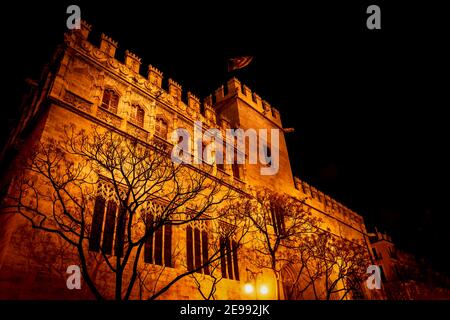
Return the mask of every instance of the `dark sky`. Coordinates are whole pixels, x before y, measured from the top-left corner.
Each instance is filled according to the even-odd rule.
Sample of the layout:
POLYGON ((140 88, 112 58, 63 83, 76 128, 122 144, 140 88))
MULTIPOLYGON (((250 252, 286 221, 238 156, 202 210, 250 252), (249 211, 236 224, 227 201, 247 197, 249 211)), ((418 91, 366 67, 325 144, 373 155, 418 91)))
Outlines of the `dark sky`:
POLYGON ((260 1, 242 3, 242 1, 180 3, 155 4, 155 1, 87 2, 74 1, 68 2, 16 2, 2 13, 3 78, 7 80, 1 129, 6 134, 20 96, 23 80, 27 77, 36 77, 58 43, 62 41, 68 4, 80 4, 83 18, 93 25, 93 40, 98 42, 101 31, 119 42, 119 60, 126 48, 143 58, 143 74, 149 62, 163 71, 166 80, 171 77, 198 96, 204 97, 231 78, 226 69, 226 58, 240 55, 254 55, 254 60, 249 67, 235 73, 240 80, 280 110, 285 127, 294 127, 296 131, 287 136, 289 150, 294 174, 309 182, 362 215, 370 229, 375 226, 392 234, 397 245, 430 260, 438 270, 450 271, 447 256, 450 239, 448 196, 449 187, 448 120, 446 109, 449 105, 448 41, 449 35, 445 28, 445 10, 436 5, 396 1, 396 6, 378 1, 349 4, 345 1, 315 2, 311 4, 276 1, 265 4, 260 1), (370 31, 365 28, 367 5, 380 4, 382 12, 382 30, 370 31))

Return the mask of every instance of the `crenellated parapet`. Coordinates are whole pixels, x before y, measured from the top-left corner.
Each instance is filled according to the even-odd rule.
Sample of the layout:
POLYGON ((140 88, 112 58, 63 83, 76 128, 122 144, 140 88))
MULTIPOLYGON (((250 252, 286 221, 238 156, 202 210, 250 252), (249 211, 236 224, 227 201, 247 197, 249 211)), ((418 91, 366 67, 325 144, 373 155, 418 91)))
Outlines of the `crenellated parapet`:
POLYGON ((322 209, 326 212, 338 216, 345 221, 358 224, 363 224, 363 218, 355 212, 340 203, 339 202, 310 185, 307 182, 303 181, 297 177, 294 177, 295 188, 299 191, 310 201, 314 201, 319 203, 322 205, 322 209))
POLYGON ((118 42, 107 36, 103 33, 101 35, 100 50, 106 53, 110 58, 114 58, 116 50, 118 46, 118 42))
POLYGON ((148 68, 148 79, 152 85, 156 85, 155 86, 160 88, 162 87, 163 73, 156 68, 151 65, 149 65, 148 68))
POLYGON ((181 100, 182 94, 182 86, 172 79, 170 79, 168 80, 168 84, 169 94, 176 100, 181 100))
POLYGON ((81 36, 83 39, 87 39, 92 29, 92 26, 85 21, 83 20, 81 20, 80 27, 80 29, 75 31, 75 32, 79 32, 81 36))
POLYGON ((216 123, 216 113, 214 109, 212 108, 211 104, 205 103, 203 105, 204 115, 207 120, 213 122, 211 123, 216 123))
POLYGON ((198 113, 200 112, 200 99, 190 92, 188 92, 187 95, 187 103, 189 108, 194 111, 198 113))
POLYGON ((129 50, 126 50, 125 53, 125 65, 131 70, 136 73, 139 73, 140 69, 141 62, 141 58, 140 58, 129 50))
MULTIPOLYGON (((81 54, 93 60, 98 64, 102 66, 107 70, 98 70, 98 77, 95 86, 99 88, 96 96, 97 102, 101 97, 99 96, 104 88, 102 87, 105 77, 105 71, 108 71, 126 81, 122 84, 128 88, 134 87, 138 88, 160 102, 168 105, 175 109, 181 114, 192 120, 204 120, 210 125, 216 125, 216 114, 211 96, 207 97, 203 102, 196 96, 190 92, 184 95, 182 85, 172 79, 168 79, 166 85, 164 83, 163 73, 153 65, 148 65, 146 78, 141 73, 141 69, 142 59, 132 52, 126 49, 122 62, 116 55, 119 43, 103 33, 101 34, 100 43, 98 47, 90 42, 88 38, 92 28, 86 21, 81 21, 81 29, 67 32, 65 35, 65 41, 66 45, 81 54), (186 101, 182 100, 185 95, 186 101)), ((72 59, 66 59, 63 64, 65 68, 69 67, 72 59)), ((89 77, 95 76, 94 72, 90 71, 84 76, 89 77)), ((61 82, 60 87, 64 86, 62 78, 57 80, 61 82)), ((61 95, 64 90, 60 89, 61 95)))
POLYGON ((281 126, 281 120, 279 111, 264 100, 257 94, 251 91, 249 87, 243 84, 236 78, 232 78, 227 82, 226 86, 222 86, 215 90, 214 97, 215 95, 215 105, 220 106, 221 102, 225 101, 231 97, 235 97, 239 98, 269 119, 281 126))

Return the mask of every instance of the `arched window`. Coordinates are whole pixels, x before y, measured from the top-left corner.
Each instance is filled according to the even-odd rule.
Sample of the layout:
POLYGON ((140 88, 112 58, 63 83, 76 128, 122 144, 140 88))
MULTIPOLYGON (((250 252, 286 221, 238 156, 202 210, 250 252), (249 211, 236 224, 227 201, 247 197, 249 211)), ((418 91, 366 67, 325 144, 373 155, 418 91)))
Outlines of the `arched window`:
POLYGON ((236 161, 236 159, 232 164, 232 168, 233 176, 237 178, 238 179, 240 179, 240 172, 239 165, 236 161))
POLYGON ((238 250, 238 246, 236 241, 225 236, 220 236, 220 245, 221 267, 222 277, 230 279, 239 280, 239 265, 237 252, 238 250))
POLYGON ((145 113, 144 109, 140 106, 136 104, 132 104, 130 120, 137 125, 141 127, 145 126, 144 125, 144 119, 145 113))
POLYGON ((222 149, 218 148, 218 150, 216 150, 215 156, 215 160, 217 168, 223 171, 225 171, 224 163, 225 161, 225 157, 224 150, 226 149, 226 145, 222 145, 222 149))
POLYGON ((163 118, 159 117, 157 119, 156 117, 155 134, 158 136, 164 139, 168 138, 167 137, 168 127, 167 123, 163 118))
POLYGON ((285 234, 285 228, 284 215, 282 206, 278 203, 271 203, 270 205, 272 225, 277 235, 281 235, 285 234))
POLYGON ((272 156, 272 151, 270 147, 266 144, 264 144, 263 148, 264 149, 259 151, 263 153, 263 154, 265 165, 269 167, 271 166, 272 156))
POLYGON ((95 201, 93 217, 91 225, 90 237, 89 246, 89 250, 93 251, 98 252, 100 248, 101 235, 103 226, 104 215, 106 200, 101 196, 97 196, 95 201))
POLYGON ((119 96, 114 90, 110 89, 105 89, 103 95, 101 106, 103 108, 115 114, 117 114, 119 98, 119 96))
POLYGON ((156 227, 157 223, 155 224, 157 217, 157 212, 165 209, 157 204, 150 204, 146 209, 145 216, 146 214, 146 225, 149 235, 146 240, 144 248, 144 262, 168 267, 173 267, 172 254, 172 224, 167 224, 161 225, 156 227))
POLYGON ((197 227, 193 227, 189 225, 186 228, 186 243, 187 265, 187 269, 190 271, 195 269, 199 269, 200 270, 196 271, 203 274, 210 275, 209 266, 207 263, 209 259, 208 248, 208 232, 205 230, 201 230, 197 227), (205 267, 201 269, 198 268, 205 264, 205 267))
POLYGON ((123 253, 125 238, 126 210, 122 205, 118 206, 118 202, 117 198, 111 195, 111 186, 107 186, 104 184, 100 184, 99 189, 99 193, 96 197, 94 207, 89 240, 89 251, 99 252, 101 248, 103 254, 109 255, 113 254, 113 247, 115 255, 121 257, 123 253))

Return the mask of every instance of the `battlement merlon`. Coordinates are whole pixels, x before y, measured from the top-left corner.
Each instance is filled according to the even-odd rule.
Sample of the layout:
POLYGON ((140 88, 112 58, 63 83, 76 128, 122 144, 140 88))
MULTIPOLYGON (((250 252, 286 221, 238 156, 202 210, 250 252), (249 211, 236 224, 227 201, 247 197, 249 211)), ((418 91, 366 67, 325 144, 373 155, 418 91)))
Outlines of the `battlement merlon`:
POLYGON ((329 208, 336 212, 340 213, 342 216, 347 217, 351 220, 363 225, 363 218, 358 214, 340 203, 329 196, 320 191, 314 187, 309 185, 307 182, 303 181, 297 177, 294 177, 295 188, 300 191, 305 195, 323 204, 324 206, 329 208))
MULTIPOLYGON (((82 20, 80 29, 65 33, 65 42, 71 47, 82 50, 91 59, 104 61, 104 57, 108 58, 109 64, 102 64, 112 72, 117 72, 117 68, 127 67, 131 72, 128 76, 129 80, 134 79, 140 79, 139 82, 133 82, 133 84, 142 84, 146 82, 140 74, 141 58, 129 50, 125 50, 124 61, 122 62, 115 57, 119 43, 104 33, 101 33, 100 43, 97 49, 105 54, 102 56, 95 53, 95 46, 88 39, 93 26, 82 20), (108 67, 112 64, 117 67, 113 70, 108 67)), ((147 78, 149 83, 167 93, 174 98, 176 105, 183 104, 183 95, 182 86, 172 79, 168 79, 167 88, 163 88, 163 72, 162 72, 150 64, 148 65, 147 78)), ((189 92, 187 94, 186 105, 197 114, 203 111, 204 117, 213 123, 219 123, 211 94, 203 100, 203 109, 201 99, 189 92)), ((238 92, 242 100, 246 101, 263 114, 262 100, 247 87, 241 85, 239 80, 233 78, 227 83, 227 88, 231 92, 238 92)), ((278 119, 277 125, 281 126, 279 119, 279 112, 268 104, 266 102, 266 117, 273 117, 278 119)), ((223 100, 224 94, 224 88, 223 86, 216 91, 216 100, 223 100)), ((223 121, 220 123, 225 127, 230 126, 223 121)), ((146 87, 142 86, 144 90, 148 89, 148 84, 146 87)))
POLYGON ((147 76, 147 80, 140 74, 141 58, 127 49, 125 53, 123 62, 115 57, 116 51, 119 43, 103 33, 101 34, 100 45, 97 47, 92 43, 88 39, 92 26, 85 21, 81 21, 81 28, 77 30, 73 30, 69 31, 64 34, 64 41, 67 46, 79 51, 89 59, 99 62, 105 68, 111 72, 123 77, 133 85, 139 86, 143 90, 153 95, 157 91, 157 99, 162 95, 165 103, 174 103, 174 107, 180 107, 182 111, 187 106, 191 109, 186 116, 191 116, 196 117, 203 109, 205 118, 209 120, 211 124, 217 124, 216 111, 213 107, 213 102, 211 96, 206 97, 203 102, 204 108, 200 108, 201 104, 201 100, 196 96, 190 92, 187 93, 186 100, 182 99, 183 93, 181 85, 172 79, 168 80, 167 87, 163 85, 163 72, 150 64, 148 65, 147 76), (174 100, 166 100, 166 95, 172 96, 174 100), (132 72, 123 71, 124 66, 132 72), (152 90, 151 86, 159 88, 159 90, 152 90))
POLYGON ((208 95, 208 96, 204 98, 203 102, 204 106, 208 108, 212 108, 213 104, 213 102, 212 95, 208 95))
POLYGON ((85 20, 81 20, 80 24, 80 28, 78 31, 82 38, 86 40, 87 40, 88 36, 92 29, 92 25, 88 24, 85 20))
POLYGON ((125 53, 125 65, 129 68, 134 72, 139 74, 141 62, 141 58, 140 58, 129 50, 126 50, 125 53))
POLYGON ((279 111, 275 108, 270 105, 267 101, 261 99, 261 97, 255 93, 252 92, 248 86, 242 84, 238 79, 234 77, 227 81, 226 88, 222 86, 215 90, 215 94, 216 104, 226 100, 232 97, 236 97, 240 99, 259 112, 267 118, 275 123, 279 126, 282 127, 280 115, 279 111))
POLYGON ((149 65, 148 68, 148 79, 150 82, 152 84, 160 88, 162 87, 163 73, 159 70, 151 65, 149 65))
POLYGON ((168 81, 168 84, 169 94, 177 100, 181 100, 182 96, 182 86, 170 78, 168 81))
POLYGON ((101 35, 100 50, 106 53, 109 57, 113 58, 115 57, 115 53, 118 46, 118 42, 107 36, 103 33, 101 35))
POLYGON ((67 31, 64 35, 66 41, 70 39, 69 43, 72 43, 72 41, 76 42, 78 45, 80 40, 82 40, 87 41, 90 33, 93 27, 84 20, 80 20, 80 28, 67 31))
POLYGON ((197 112, 200 112, 200 99, 190 92, 189 93, 188 91, 187 96, 188 107, 191 108, 197 112))
POLYGON ((390 235, 389 236, 386 232, 382 232, 378 231, 376 227, 374 232, 369 232, 368 234, 370 242, 372 243, 384 240, 392 243, 392 239, 390 235))

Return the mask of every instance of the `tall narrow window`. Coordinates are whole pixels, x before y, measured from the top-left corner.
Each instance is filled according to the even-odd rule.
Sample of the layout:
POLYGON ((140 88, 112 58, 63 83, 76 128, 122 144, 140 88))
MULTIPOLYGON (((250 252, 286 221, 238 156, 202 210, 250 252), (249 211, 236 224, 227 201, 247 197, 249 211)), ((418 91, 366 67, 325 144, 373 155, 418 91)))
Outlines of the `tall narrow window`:
POLYGON ((193 256, 193 231, 191 226, 187 226, 186 231, 186 241, 187 261, 187 268, 189 271, 194 269, 193 256))
POLYGON ((151 233, 146 240, 144 248, 144 262, 159 265, 163 265, 169 267, 173 267, 172 254, 172 225, 164 225, 160 226, 155 230, 151 230, 155 227, 153 223, 153 215, 149 214, 149 216, 147 219, 147 232, 151 233))
POLYGON ((97 196, 95 201, 94 210, 91 226, 90 238, 89 245, 89 250, 93 251, 98 252, 100 248, 100 244, 103 224, 105 207, 106 200, 101 196, 97 196))
POLYGON ((117 113, 119 97, 117 93, 114 90, 110 89, 105 89, 103 95, 101 106, 102 107, 115 114, 117 113))
POLYGON ((164 228, 164 265, 168 266, 172 266, 172 254, 171 250, 172 246, 172 225, 165 225, 164 228))
POLYGON ((131 116, 130 118, 132 122, 141 127, 145 126, 144 125, 144 121, 145 113, 144 109, 140 106, 136 104, 133 104, 131 108, 131 116))
POLYGON ((238 248, 237 244, 234 240, 230 240, 230 238, 221 237, 220 242, 221 264, 222 277, 225 278, 239 280, 239 276, 238 257, 237 252, 238 248))
POLYGON ((272 155, 271 148, 268 146, 266 146, 266 153, 265 155, 267 163, 266 165, 269 167, 271 166, 271 159, 272 155))
POLYGON ((155 231, 154 236, 155 234, 155 239, 154 244, 155 242, 154 253, 154 263, 158 265, 163 265, 162 261, 163 261, 162 257, 163 251, 163 227, 160 227, 155 231))
POLYGON ((233 270, 232 253, 231 246, 229 237, 226 240, 225 238, 226 244, 226 258, 228 275, 230 279, 233 279, 233 270))
POLYGON ((227 274, 226 259, 226 245, 225 238, 221 237, 220 240, 220 252, 221 268, 222 276, 223 278, 227 278, 227 274))
POLYGON ((234 275, 236 280, 239 280, 239 273, 238 258, 237 254, 238 246, 235 240, 232 241, 233 255, 233 259, 234 275))
POLYGON ((283 212, 282 207, 277 203, 273 203, 271 206, 272 223, 275 231, 279 235, 283 234, 285 231, 285 226, 283 212))
POLYGON ((234 160, 232 164, 232 168, 233 176, 239 179, 240 179, 240 166, 238 162, 238 153, 239 152, 235 151, 234 158, 234 160))
POLYGON ((116 237, 115 246, 115 255, 118 257, 122 257, 123 255, 125 237, 126 217, 126 209, 125 207, 121 205, 119 211, 117 223, 116 237))
POLYGON ((148 232, 150 233, 147 238, 145 243, 144 250, 144 262, 153 264, 153 239, 154 237, 152 227, 153 229, 153 215, 149 214, 146 222, 147 226, 146 227, 148 232))
MULTIPOLYGON (((202 231, 202 240, 201 238, 202 246, 202 251, 203 263, 205 264, 208 260, 209 259, 208 252, 208 234, 206 231, 202 231)), ((208 265, 207 264, 204 268, 204 273, 208 275, 210 274, 208 265)))
POLYGON ((156 119, 155 132, 155 134, 164 139, 168 138, 167 137, 168 128, 167 123, 163 118, 160 117, 156 119))
POLYGON ((215 158, 215 160, 217 169, 219 169, 223 171, 225 170, 224 165, 225 159, 225 155, 223 151, 227 147, 224 145, 223 144, 222 149, 221 151, 219 147, 217 151, 216 149, 215 158))
POLYGON ((198 269, 197 272, 201 272, 208 275, 210 274, 208 265, 199 270, 199 268, 207 263, 209 258, 208 255, 208 233, 205 231, 201 231, 197 228, 193 228, 189 225, 186 229, 187 266, 188 270, 198 269))
POLYGON ((239 179, 240 178, 239 165, 237 163, 233 163, 232 166, 233 176, 239 179))
POLYGON ((111 200, 107 201, 107 206, 106 215, 104 233, 103 237, 102 250, 103 253, 108 255, 112 253, 113 242, 114 236, 116 217, 117 206, 115 201, 111 200))
POLYGON ((212 163, 211 158, 211 154, 209 152, 205 152, 208 145, 206 142, 202 141, 201 146, 202 144, 202 152, 201 156, 202 158, 202 162, 205 163, 211 164, 212 163))
POLYGON ((123 256, 126 216, 126 209, 121 205, 118 211, 118 200, 113 189, 112 185, 102 180, 98 185, 98 195, 95 200, 89 240, 89 251, 101 252, 107 255, 113 254, 119 257, 123 256))
POLYGON ((202 264, 201 247, 200 232, 198 228, 195 228, 194 231, 194 245, 195 261, 194 259, 196 269, 200 267, 202 264))

